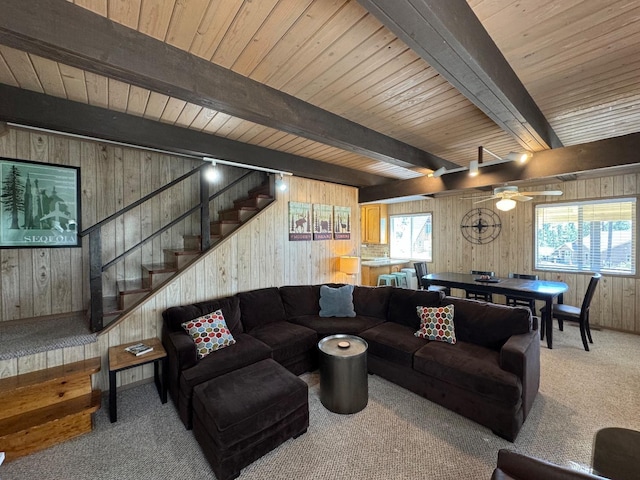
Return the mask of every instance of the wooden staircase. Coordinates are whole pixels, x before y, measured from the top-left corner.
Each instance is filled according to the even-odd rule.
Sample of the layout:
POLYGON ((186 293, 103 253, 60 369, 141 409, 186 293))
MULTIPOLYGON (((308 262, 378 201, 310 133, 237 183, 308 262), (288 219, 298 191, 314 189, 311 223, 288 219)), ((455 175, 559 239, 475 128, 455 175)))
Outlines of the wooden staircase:
POLYGON ((92 414, 101 407, 101 390, 92 390, 91 376, 100 370, 100 357, 6 378, 0 380, 0 449, 6 453, 6 460, 9 461, 49 447, 91 431, 93 425, 92 414))
MULTIPOLYGON (((104 299, 103 308, 105 317, 114 317, 121 314, 139 302, 148 295, 156 288, 167 281, 183 268, 188 265, 203 253, 201 247, 201 235, 188 235, 183 237, 183 248, 175 249, 165 249, 164 254, 164 263, 145 265, 141 265, 141 277, 136 279, 128 279, 117 282, 117 296, 104 299)), ((210 222, 210 237, 212 246, 220 242, 247 222, 263 209, 274 201, 271 182, 267 181, 261 185, 250 190, 247 197, 233 201, 234 208, 218 211, 218 220, 210 222)))

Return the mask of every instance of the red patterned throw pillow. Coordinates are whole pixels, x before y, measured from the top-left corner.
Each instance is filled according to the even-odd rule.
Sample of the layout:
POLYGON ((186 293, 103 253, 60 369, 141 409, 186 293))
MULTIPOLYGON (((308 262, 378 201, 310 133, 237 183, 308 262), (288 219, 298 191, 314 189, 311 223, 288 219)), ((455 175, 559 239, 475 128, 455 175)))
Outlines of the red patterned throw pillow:
POLYGON ((429 307, 417 306, 417 313, 421 321, 420 328, 414 335, 425 339, 446 342, 452 344, 456 344, 456 339, 454 325, 454 305, 451 304, 443 307, 429 307))
POLYGON ((187 322, 181 324, 187 333, 191 335, 196 345, 197 356, 200 360, 212 352, 234 344, 236 342, 228 328, 221 309, 211 313, 187 322))

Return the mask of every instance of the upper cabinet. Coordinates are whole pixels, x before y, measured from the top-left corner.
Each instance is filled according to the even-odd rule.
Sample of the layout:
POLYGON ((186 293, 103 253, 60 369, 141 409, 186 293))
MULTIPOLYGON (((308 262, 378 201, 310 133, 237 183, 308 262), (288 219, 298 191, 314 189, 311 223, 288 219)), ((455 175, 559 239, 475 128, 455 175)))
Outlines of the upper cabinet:
POLYGON ((387 233, 388 229, 387 212, 387 204, 369 204, 361 207, 361 220, 362 242, 369 244, 388 244, 388 237, 387 233))

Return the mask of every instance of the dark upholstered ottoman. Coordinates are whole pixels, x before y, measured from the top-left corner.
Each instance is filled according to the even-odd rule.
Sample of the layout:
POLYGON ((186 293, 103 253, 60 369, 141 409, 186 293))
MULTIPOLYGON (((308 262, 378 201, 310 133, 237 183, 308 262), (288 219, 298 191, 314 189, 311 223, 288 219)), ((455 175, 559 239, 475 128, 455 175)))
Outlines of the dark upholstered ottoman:
POLYGON ((193 432, 218 480, 233 479, 240 475, 240 470, 292 437, 296 437, 306 432, 309 424, 308 393, 307 384, 272 359, 266 359, 208 381, 195 387, 193 399, 193 432))

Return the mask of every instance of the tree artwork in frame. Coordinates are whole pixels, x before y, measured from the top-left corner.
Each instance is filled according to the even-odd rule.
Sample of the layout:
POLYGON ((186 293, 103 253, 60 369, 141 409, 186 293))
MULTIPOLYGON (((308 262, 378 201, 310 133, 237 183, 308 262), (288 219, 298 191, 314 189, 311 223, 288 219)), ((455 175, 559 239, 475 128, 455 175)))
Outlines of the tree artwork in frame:
POLYGON ((59 247, 81 247, 78 233, 80 229, 80 168, 75 167, 12 159, 0 158, 0 248, 59 247))

